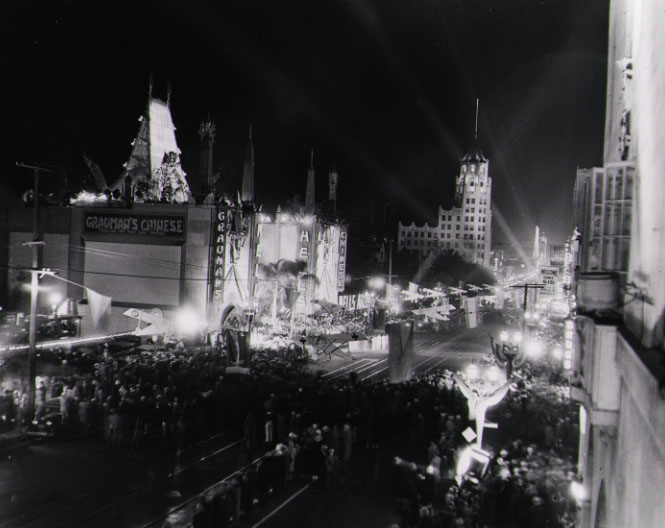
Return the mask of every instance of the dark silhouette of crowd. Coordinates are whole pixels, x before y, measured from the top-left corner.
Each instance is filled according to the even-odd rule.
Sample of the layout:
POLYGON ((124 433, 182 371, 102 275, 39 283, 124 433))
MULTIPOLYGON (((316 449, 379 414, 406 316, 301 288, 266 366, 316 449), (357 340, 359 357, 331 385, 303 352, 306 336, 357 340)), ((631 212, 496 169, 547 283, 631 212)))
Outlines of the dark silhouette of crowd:
MULTIPOLYGON (((102 350, 88 373, 50 380, 48 385, 38 387, 36 420, 56 403, 62 418, 63 431, 102 435, 109 448, 139 450, 148 444, 169 451, 181 450, 220 431, 235 427, 244 438, 248 465, 202 499, 192 520, 195 527, 231 525, 285 488, 290 481, 314 478, 317 486, 340 487, 340 474, 349 468, 356 453, 372 461, 373 481, 392 505, 396 526, 513 527, 564 527, 574 508, 563 489, 570 481, 577 434, 575 410, 561 389, 539 381, 527 370, 522 370, 520 382, 490 414, 501 426, 489 435, 489 447, 496 454, 482 479, 456 479, 455 466, 460 450, 468 444, 461 433, 469 426, 466 400, 455 386, 451 372, 443 370, 397 384, 386 381, 360 381, 357 375, 331 379, 298 367, 261 360, 254 361, 250 374, 229 371, 226 356, 208 348, 178 349, 110 355, 102 350)), ((6 393, 2 412, 19 412, 24 402, 6 393)))

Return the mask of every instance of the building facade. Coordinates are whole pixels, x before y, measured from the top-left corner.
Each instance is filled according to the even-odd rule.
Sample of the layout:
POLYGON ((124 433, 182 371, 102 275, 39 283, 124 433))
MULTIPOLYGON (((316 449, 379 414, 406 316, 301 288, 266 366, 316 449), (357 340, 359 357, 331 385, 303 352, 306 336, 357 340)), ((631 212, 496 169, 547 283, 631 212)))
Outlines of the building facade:
MULTIPOLYGON (((201 325, 217 329, 232 310, 241 318, 256 312, 260 291, 276 287, 259 269, 277 267, 286 261, 299 270, 297 302, 292 309, 305 313, 318 301, 337 304, 338 293, 344 289, 346 274, 347 227, 332 214, 338 175, 332 170, 329 179, 330 189, 327 207, 317 208, 314 196, 315 175, 312 158, 307 177, 308 202, 303 210, 266 212, 254 202, 254 154, 251 131, 245 155, 242 191, 235 200, 210 193, 203 204, 195 204, 179 160, 179 153, 168 103, 150 98, 130 155, 120 177, 108 187, 100 170, 96 176, 100 193, 82 192, 67 204, 38 207, 40 251, 38 267, 51 269, 55 274, 40 277, 38 313, 54 312, 54 298, 62 310, 81 316, 81 335, 106 335, 136 330, 138 318, 125 313, 149 312, 172 322, 183 308, 194 312, 201 325)), ((35 209, 19 202, 4 218, 3 234, 7 249, 2 255, 6 260, 5 297, 10 306, 27 312, 32 249, 23 243, 34 240, 33 223, 35 209)))
POLYGON ((635 160, 608 162, 602 167, 578 169, 574 191, 575 219, 576 225, 582 234, 582 250, 579 256, 580 270, 584 272, 597 271, 607 271, 618 272, 625 282, 629 267, 629 261, 635 173, 635 160))
POLYGON ((406 249, 425 254, 442 250, 453 250, 459 253, 465 260, 489 267, 490 263, 491 233, 492 214, 491 209, 491 189, 492 181, 489 175, 489 161, 483 154, 476 140, 473 147, 462 159, 460 172, 456 180, 456 206, 448 210, 438 207, 438 223, 435 227, 428 224, 419 227, 413 223, 404 226, 400 221, 398 228, 398 250, 406 249))
POLYGON ((578 314, 575 332, 566 337, 575 341, 574 375, 570 395, 580 402, 579 472, 586 491, 577 525, 582 528, 661 527, 665 518, 665 378, 663 324, 665 309, 665 209, 661 206, 665 190, 662 123, 665 118, 665 65, 662 60, 665 20, 662 2, 611 0, 610 5, 610 23, 604 165, 577 176, 576 206, 580 231, 581 271, 578 278, 578 314), (624 280, 619 280, 602 270, 618 271, 624 280))

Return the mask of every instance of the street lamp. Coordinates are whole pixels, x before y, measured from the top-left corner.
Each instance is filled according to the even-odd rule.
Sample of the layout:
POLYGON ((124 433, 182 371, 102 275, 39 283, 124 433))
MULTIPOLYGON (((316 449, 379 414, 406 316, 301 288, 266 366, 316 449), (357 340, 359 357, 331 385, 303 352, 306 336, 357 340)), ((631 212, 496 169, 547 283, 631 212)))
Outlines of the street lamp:
POLYGON ((508 380, 512 377, 513 369, 524 361, 524 355, 521 349, 521 345, 523 337, 521 332, 515 332, 511 334, 507 331, 502 331, 499 336, 499 342, 495 341, 493 336, 490 335, 492 349, 498 361, 505 364, 507 369, 506 376, 508 380))
POLYGON ((383 289, 386 284, 386 282, 384 278, 379 276, 375 277, 372 277, 368 282, 369 286, 374 290, 379 290, 383 289))

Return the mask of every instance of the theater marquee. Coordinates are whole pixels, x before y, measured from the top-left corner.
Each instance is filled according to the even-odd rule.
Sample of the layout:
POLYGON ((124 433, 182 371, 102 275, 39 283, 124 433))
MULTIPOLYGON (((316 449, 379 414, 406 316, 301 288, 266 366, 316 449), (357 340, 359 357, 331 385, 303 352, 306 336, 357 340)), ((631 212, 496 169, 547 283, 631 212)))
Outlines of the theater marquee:
POLYGON ((186 220, 185 215, 139 214, 114 212, 85 212, 85 218, 84 229, 86 233, 103 234, 124 234, 183 238, 185 234, 186 220))

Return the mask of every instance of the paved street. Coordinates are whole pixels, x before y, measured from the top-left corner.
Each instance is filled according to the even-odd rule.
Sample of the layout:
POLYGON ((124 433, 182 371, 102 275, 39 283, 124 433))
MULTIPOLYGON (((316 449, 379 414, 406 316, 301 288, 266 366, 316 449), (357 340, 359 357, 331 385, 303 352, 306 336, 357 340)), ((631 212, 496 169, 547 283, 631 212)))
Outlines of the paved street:
MULTIPOLYGON (((463 329, 451 334, 416 334, 414 341, 414 357, 412 365, 414 374, 421 374, 433 371, 440 368, 459 369, 476 359, 486 356, 490 351, 490 345, 487 327, 473 329, 463 329)), ((380 380, 389 376, 388 355, 387 351, 366 353, 356 353, 353 360, 337 357, 329 363, 322 361, 316 364, 314 368, 325 370, 325 377, 333 379, 347 376, 352 372, 357 372, 360 380, 380 380)))
MULTIPOLYGON (((0 528, 28 527, 33 528, 66 526, 101 527, 121 526, 134 527, 161 526, 168 513, 175 525, 187 526, 200 493, 232 474, 248 462, 239 430, 218 435, 176 456, 168 456, 146 444, 131 454, 127 448, 107 448, 99 436, 66 440, 46 439, 3 453, 0 463, 0 528)), ((363 480, 365 473, 360 466, 358 471, 348 472, 342 489, 330 494, 309 483, 295 483, 267 507, 254 514, 248 525, 283 526, 289 518, 297 525, 312 525, 321 511, 326 512, 324 526, 370 525, 387 520, 385 510, 372 511, 372 502, 361 496, 371 490, 371 484, 363 480), (358 515, 359 505, 356 501, 367 502, 363 507, 367 518, 358 515)), ((486 327, 471 330, 462 330, 449 334, 419 334, 415 336, 413 372, 424 373, 440 368, 459 368, 490 351, 486 327)), ((354 360, 337 358, 319 363, 313 368, 324 369, 326 378, 344 377, 354 370, 361 380, 379 380, 388 376, 387 352, 358 354, 354 360)))

